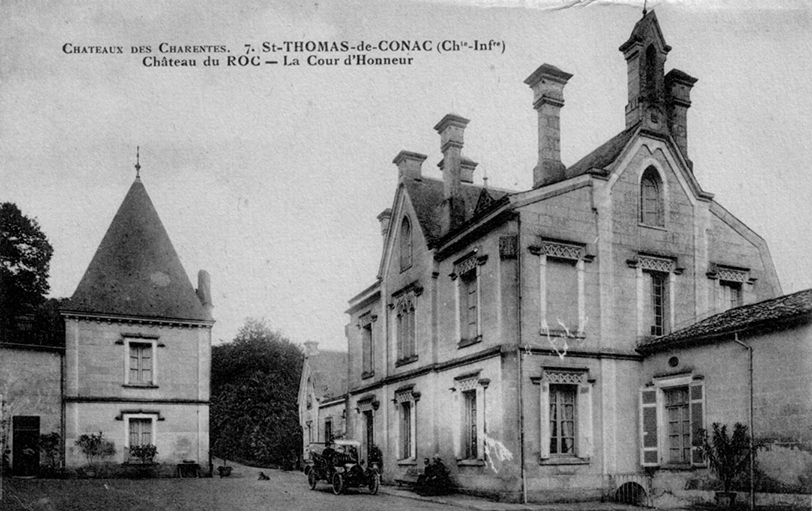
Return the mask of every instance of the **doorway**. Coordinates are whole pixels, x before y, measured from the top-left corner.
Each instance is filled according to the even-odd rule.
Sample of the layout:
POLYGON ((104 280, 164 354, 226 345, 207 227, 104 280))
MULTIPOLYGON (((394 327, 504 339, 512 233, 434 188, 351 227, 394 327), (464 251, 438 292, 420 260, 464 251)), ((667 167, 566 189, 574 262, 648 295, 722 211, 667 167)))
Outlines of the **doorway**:
POLYGON ((12 453, 13 457, 12 472, 13 476, 26 477, 33 477, 38 474, 40 457, 39 449, 40 427, 40 416, 13 416, 13 429, 12 438, 13 446, 12 453))

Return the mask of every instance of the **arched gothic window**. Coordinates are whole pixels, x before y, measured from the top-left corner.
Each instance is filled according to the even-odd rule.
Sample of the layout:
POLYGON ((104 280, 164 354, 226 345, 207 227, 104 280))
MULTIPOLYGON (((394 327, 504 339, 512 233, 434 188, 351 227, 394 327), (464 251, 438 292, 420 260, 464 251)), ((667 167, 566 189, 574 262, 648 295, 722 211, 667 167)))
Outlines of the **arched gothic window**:
POLYGON ((413 249, 411 224, 408 217, 404 216, 400 230, 400 266, 401 270, 408 268, 412 265, 412 253, 413 249))
POLYGON ((660 227, 664 227, 663 200, 662 184, 658 172, 650 166, 643 174, 640 185, 640 222, 646 225, 660 227))

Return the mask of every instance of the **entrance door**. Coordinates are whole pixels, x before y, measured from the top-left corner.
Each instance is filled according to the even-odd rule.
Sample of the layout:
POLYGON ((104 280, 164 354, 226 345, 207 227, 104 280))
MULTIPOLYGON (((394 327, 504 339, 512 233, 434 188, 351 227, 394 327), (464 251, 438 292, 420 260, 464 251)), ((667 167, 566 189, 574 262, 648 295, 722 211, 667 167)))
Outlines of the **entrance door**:
POLYGON ((366 431, 366 455, 368 460, 370 457, 374 443, 374 427, 373 414, 371 410, 368 410, 364 412, 366 431))
POLYGON ((13 447, 12 451, 13 457, 12 473, 16 476, 37 476, 39 469, 39 452, 40 416, 13 416, 13 447))

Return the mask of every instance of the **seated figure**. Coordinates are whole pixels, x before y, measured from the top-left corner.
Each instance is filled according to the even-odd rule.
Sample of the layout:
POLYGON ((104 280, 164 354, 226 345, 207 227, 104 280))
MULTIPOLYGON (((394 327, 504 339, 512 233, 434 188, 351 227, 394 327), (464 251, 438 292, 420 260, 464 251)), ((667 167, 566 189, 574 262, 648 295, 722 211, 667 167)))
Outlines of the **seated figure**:
POLYGON ((426 458, 424 461, 425 467, 423 476, 418 477, 416 488, 416 492, 422 495, 440 495, 449 493, 452 487, 448 469, 443 463, 439 455, 435 454, 431 463, 426 458))

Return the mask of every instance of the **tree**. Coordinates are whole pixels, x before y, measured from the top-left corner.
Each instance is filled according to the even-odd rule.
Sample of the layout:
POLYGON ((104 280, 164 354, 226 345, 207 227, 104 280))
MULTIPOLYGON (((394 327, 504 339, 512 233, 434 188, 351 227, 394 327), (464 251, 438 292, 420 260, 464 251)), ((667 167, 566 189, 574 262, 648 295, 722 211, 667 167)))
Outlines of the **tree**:
POLYGON ((732 436, 728 434, 726 425, 720 425, 720 423, 712 423, 712 438, 704 428, 699 431, 698 443, 709 463, 710 468, 720 480, 726 493, 731 491, 734 479, 745 472, 751 458, 755 453, 751 451, 751 444, 747 426, 738 423, 734 424, 732 436))
POLYGON ((26 217, 14 203, 1 203, 0 208, 0 334, 4 339, 6 333, 16 329, 19 317, 33 314, 45 301, 44 297, 49 290, 48 278, 50 261, 54 251, 36 220, 26 217))
POLYGON ((268 327, 264 321, 248 319, 232 342, 215 346, 212 351, 211 406, 211 433, 213 452, 218 456, 269 465, 286 465, 299 454, 301 432, 298 422, 297 395, 303 359, 302 349, 268 327))

